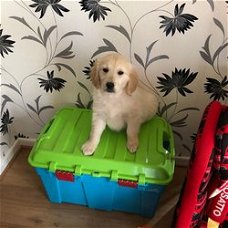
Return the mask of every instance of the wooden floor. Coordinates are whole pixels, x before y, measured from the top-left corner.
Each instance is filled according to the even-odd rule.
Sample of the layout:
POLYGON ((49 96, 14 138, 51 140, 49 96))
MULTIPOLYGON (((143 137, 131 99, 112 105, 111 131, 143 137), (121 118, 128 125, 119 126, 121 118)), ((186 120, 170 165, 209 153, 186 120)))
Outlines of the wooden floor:
POLYGON ((30 147, 21 149, 9 168, 7 170, 1 178, 0 201, 0 228, 40 227, 44 228, 53 227, 61 227, 100 228, 112 227, 119 228, 133 228, 147 223, 152 224, 157 228, 168 228, 172 218, 173 206, 178 197, 178 192, 185 176, 185 168, 176 168, 174 179, 171 184, 167 187, 166 191, 163 195, 155 216, 151 220, 132 214, 117 212, 109 212, 96 210, 77 205, 67 204, 54 204, 49 202, 47 198, 39 178, 33 169, 27 162, 27 158, 30 150, 30 147))

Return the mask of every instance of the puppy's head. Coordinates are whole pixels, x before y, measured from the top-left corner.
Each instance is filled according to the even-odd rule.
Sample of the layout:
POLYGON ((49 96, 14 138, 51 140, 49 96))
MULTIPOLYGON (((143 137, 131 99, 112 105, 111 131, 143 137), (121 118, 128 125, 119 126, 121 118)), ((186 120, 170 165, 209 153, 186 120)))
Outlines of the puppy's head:
POLYGON ((99 89, 103 92, 112 93, 119 93, 124 91, 128 94, 131 95, 135 90, 137 86, 138 82, 138 77, 136 72, 131 63, 130 63, 121 55, 117 53, 113 53, 115 54, 110 54, 103 57, 97 60, 96 61, 93 66, 90 72, 90 76, 93 84, 95 88, 99 89))

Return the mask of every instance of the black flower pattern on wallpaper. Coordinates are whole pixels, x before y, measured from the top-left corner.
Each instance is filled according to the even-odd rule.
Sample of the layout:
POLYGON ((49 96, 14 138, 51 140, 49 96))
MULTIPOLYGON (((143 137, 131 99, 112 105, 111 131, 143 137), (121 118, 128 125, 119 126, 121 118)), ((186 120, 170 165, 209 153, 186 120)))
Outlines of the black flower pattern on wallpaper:
POLYGON ((40 87, 44 87, 44 90, 47 92, 49 92, 49 89, 52 94, 54 88, 55 91, 56 90, 60 91, 65 85, 63 84, 67 81, 61 78, 55 77, 54 76, 54 70, 50 72, 48 70, 47 73, 47 79, 39 78, 38 78, 40 85, 40 87))
MULTIPOLYGON (((75 104, 78 108, 91 109, 92 107, 93 102, 93 98, 91 92, 87 87, 87 86, 82 83, 83 82, 77 81, 78 85, 84 90, 87 95, 88 93, 89 101, 87 102, 83 102, 82 99, 80 91, 77 96, 77 100, 76 100, 75 104)), ((90 73, 91 69, 93 66, 95 62, 95 60, 91 59, 89 63, 89 66, 85 66, 83 70, 82 71, 86 77, 87 80, 90 79, 90 73)))
POLYGON ((100 0, 83 0, 79 2, 82 7, 81 10, 86 12, 89 11, 89 20, 92 16, 94 22, 99 21, 101 19, 105 20, 105 16, 107 16, 107 11, 110 11, 111 13, 111 9, 100 4, 100 0))
MULTIPOLYGON (((25 95, 25 84, 29 89, 28 79, 38 80, 40 87, 46 91, 51 93, 56 90, 59 91, 65 86, 66 80, 63 79, 56 76, 57 69, 66 78, 72 75, 76 78, 76 74, 75 70, 67 61, 75 57, 73 44, 77 43, 73 38, 69 43, 69 38, 73 36, 84 36, 81 32, 73 30, 67 32, 63 34, 61 34, 56 18, 57 15, 62 16, 64 12, 70 11, 60 4, 61 0, 34 0, 32 5, 27 4, 27 2, 22 0, 17 2, 17 5, 27 12, 26 17, 16 16, 18 15, 10 16, 8 17, 20 23, 29 33, 21 37, 22 42, 27 42, 29 41, 34 42, 34 45, 42 45, 41 51, 44 51, 46 58, 45 58, 41 67, 23 76, 22 80, 17 81, 17 76, 12 74, 11 70, 5 68, 1 63, 1 69, 4 74, 11 78, 9 83, 7 80, 0 85, 11 91, 7 94, 2 94, 2 101, 1 114, 4 122, 1 126, 1 132, 8 133, 8 137, 5 138, 6 142, 1 142, 0 146, 11 146, 14 138, 8 130, 9 124, 17 124, 16 120, 12 123, 13 119, 9 117, 8 125, 6 116, 7 118, 8 111, 6 112, 9 103, 22 110, 28 118, 28 119, 34 126, 43 127, 45 122, 43 113, 54 108, 51 104, 44 105, 45 95, 40 95, 33 99, 31 97, 29 101, 25 95), (48 12, 49 16, 53 17, 53 24, 47 26, 44 21, 43 23, 31 10, 31 6, 36 12, 40 13, 40 19, 48 12), (53 14, 47 11, 48 7, 52 10, 53 14), (28 22, 32 20, 32 24, 28 22), (17 99, 13 98, 17 95, 17 99)), ((10 52, 12 52, 13 44, 16 42, 9 39, 9 35, 4 36, 2 30, 0 30, 0 50, 3 57, 10 52)), ((18 137, 23 136, 22 131, 18 137)), ((37 53, 31 53, 34 55, 37 53)))
MULTIPOLYGON (((184 69, 179 69, 179 71, 176 67, 170 76, 167 74, 163 73, 163 77, 157 77, 159 86, 157 87, 160 91, 164 93, 164 97, 168 95, 172 90, 176 90, 176 99, 170 103, 166 104, 166 103, 159 105, 158 112, 157 114, 165 118, 173 128, 173 132, 180 140, 182 142, 184 141, 183 137, 181 133, 178 129, 188 126, 188 122, 189 112, 195 111, 199 111, 199 108, 195 107, 190 107, 188 106, 184 108, 178 108, 178 95, 185 97, 189 94, 194 92, 187 88, 195 79, 198 73, 198 72, 194 73, 189 70, 184 69)), ((190 147, 184 143, 182 145, 188 153, 192 153, 190 147)), ((181 157, 182 152, 177 155, 181 157)))
POLYGON ((173 89, 177 89, 177 90, 182 96, 186 96, 186 93, 193 93, 191 90, 186 87, 187 86, 191 83, 193 82, 193 81, 196 77, 198 73, 199 72, 194 73, 190 73, 190 69, 186 70, 185 68, 183 69, 177 70, 179 69, 175 68, 175 71, 172 72, 171 76, 168 75, 164 73, 163 74, 164 77, 158 77, 158 83, 162 85, 161 86, 157 86, 158 89, 160 89, 160 92, 164 92, 164 96, 168 95, 173 89))
POLYGON ((18 133, 18 134, 14 136, 15 140, 17 140, 19 138, 28 138, 30 137, 26 136, 22 133, 18 133))
POLYGON ((90 78, 89 74, 90 74, 91 69, 93 66, 95 62, 95 60, 90 60, 89 65, 90 66, 85 66, 84 70, 82 71, 88 80, 90 78))
POLYGON ((14 52, 11 49, 13 48, 13 44, 16 42, 7 38, 9 38, 12 36, 8 35, 3 35, 3 29, 0 29, 0 52, 2 57, 4 58, 4 54, 7 54, 8 56, 8 52, 14 52))
POLYGON ((13 121, 14 117, 10 117, 8 109, 3 113, 3 115, 1 119, 1 120, 2 125, 0 127, 0 131, 4 136, 7 132, 8 134, 8 129, 9 125, 13 123, 13 121))
MULTIPOLYGON (((161 60, 166 61, 174 56, 163 53, 157 51, 163 40, 157 40, 152 36, 148 43, 139 50, 135 50, 135 42, 139 41, 136 36, 138 25, 143 26, 144 18, 149 15, 161 20, 157 30, 163 31, 166 36, 173 36, 178 33, 186 34, 186 32, 193 28, 198 19, 195 15, 187 13, 189 3, 177 5, 174 1, 162 1, 159 7, 152 9, 148 9, 133 22, 129 13, 119 1, 83 0, 75 1, 78 7, 78 13, 87 14, 90 21, 95 22, 105 20, 114 9, 121 15, 120 24, 110 24, 103 27, 111 31, 112 36, 107 37, 101 37, 102 45, 98 44, 97 49, 92 53, 90 58, 92 59, 96 56, 105 52, 121 52, 115 38, 121 35, 124 41, 129 42, 123 52, 128 52, 130 61, 134 63, 134 59, 139 64, 143 71, 142 77, 145 77, 146 83, 148 87, 161 97, 158 114, 166 119, 173 128, 179 144, 190 153, 189 145, 185 145, 185 139, 180 129, 189 126, 188 116, 191 111, 199 111, 198 107, 190 107, 191 105, 187 103, 184 107, 179 103, 179 96, 184 99, 194 92, 192 84, 198 73, 194 73, 184 65, 170 73, 163 73, 163 76, 157 78, 158 87, 155 87, 152 76, 149 71, 150 68, 156 67, 156 62, 161 60), (171 96, 171 101, 167 102, 165 96, 171 96), (173 8, 172 12, 166 9, 168 6, 173 8), (142 51, 146 47, 146 53, 142 51), (126 19, 126 23, 121 21, 126 19), (174 96, 170 93, 175 92, 174 96), (114 6, 109 8, 105 6, 114 6)), ((63 16, 70 10, 63 6, 61 0, 34 0, 28 4, 23 0, 16 3, 29 13, 24 16, 13 16, 9 17, 22 24, 30 34, 25 34, 21 38, 22 42, 32 41, 35 45, 39 45, 46 54, 43 66, 28 74, 19 82, 14 75, 10 75, 10 70, 4 69, 7 76, 16 78, 15 82, 5 82, 1 85, 9 89, 18 96, 21 101, 16 101, 9 95, 3 94, 3 103, 1 111, 2 119, 1 132, 7 134, 10 124, 16 124, 13 117, 8 114, 7 120, 7 106, 9 103, 23 109, 33 124, 41 127, 46 123, 43 119, 45 110, 55 109, 51 104, 43 105, 47 95, 56 91, 62 91, 68 79, 69 74, 74 76, 73 80, 78 79, 76 82, 77 86, 76 92, 75 105, 81 108, 91 108, 92 104, 92 95, 90 89, 84 81, 77 78, 75 68, 75 53, 74 48, 76 43, 75 39, 68 40, 70 36, 75 35, 83 36, 83 34, 77 31, 70 31, 61 35, 60 23, 64 27, 64 18, 57 24, 56 16, 63 16), (33 79, 38 81, 37 86, 49 94, 41 95, 36 98, 30 98, 29 101, 24 97, 25 84, 28 83, 27 79, 33 79), (45 21, 38 19, 46 16, 53 17, 52 24, 47 25, 45 21), (29 21, 35 22, 30 25, 29 21), (32 12, 35 11, 37 15, 32 12)), ((227 99, 227 77, 221 74, 219 67, 220 54, 227 46, 227 38, 224 37, 223 41, 213 53, 209 36, 200 54, 202 59, 211 65, 215 72, 214 80, 208 77, 206 82, 202 85, 202 90, 213 99, 227 99)), ((84 79, 89 79, 89 73, 93 65, 94 61, 90 60, 89 64, 80 71, 84 73, 84 79)), ((225 30, 221 22, 214 18, 214 22, 220 29, 225 37, 225 30)), ((9 43, 11 44, 5 52, 1 52, 2 56, 12 51, 13 43, 9 43)), ((213 12, 216 5, 212 0, 207 0, 213 12)), ((12 144, 12 141, 8 142, 0 142, 0 146, 12 144)), ((21 132, 14 137, 27 137, 21 132)), ((197 4, 197 0, 191 2, 197 4)), ((181 153, 186 153, 184 149, 181 153)), ((5 39, 9 40, 10 36, 5 39)), ((9 138, 13 136, 9 134, 9 138)))
POLYGON ((35 8, 35 12, 41 12, 40 17, 41 19, 44 16, 48 7, 48 6, 52 7, 52 8, 59 16, 63 16, 62 11, 65 12, 69 12, 69 9, 66 8, 60 4, 59 4, 61 0, 31 0, 36 3, 34 3, 30 5, 29 6, 33 8, 35 8))
POLYGON ((207 78, 207 81, 204 86, 205 90, 205 92, 209 94, 211 99, 217 100, 221 100, 219 99, 225 100, 228 96, 228 83, 227 76, 226 76, 220 81, 216 80, 218 79, 212 78, 207 78))
POLYGON ((163 20, 159 23, 163 24, 159 27, 164 29, 165 34, 166 32, 166 36, 167 36, 171 33, 172 37, 175 33, 177 29, 179 31, 177 32, 183 33, 183 34, 192 27, 193 27, 193 22, 198 19, 197 17, 191 14, 183 14, 184 6, 185 8, 185 3, 179 7, 178 4, 175 6, 174 13, 175 14, 171 16, 173 17, 170 17, 162 15, 160 16, 163 20))
MULTIPOLYGON (((203 60, 213 68, 215 75, 213 78, 206 77, 207 81, 204 85, 205 93, 210 95, 210 99, 217 100, 226 100, 228 97, 228 83, 227 76, 222 73, 220 62, 222 58, 221 57, 222 52, 226 51, 228 46, 227 37, 225 37, 225 30, 223 25, 217 18, 213 18, 214 23, 219 29, 220 30, 223 37, 221 44, 217 43, 217 47, 215 51, 212 51, 211 44, 210 46, 212 34, 210 34, 207 38, 201 51, 199 52, 203 60), (218 77, 219 79, 215 78, 218 77)), ((227 59, 227 54, 226 57, 227 59)))

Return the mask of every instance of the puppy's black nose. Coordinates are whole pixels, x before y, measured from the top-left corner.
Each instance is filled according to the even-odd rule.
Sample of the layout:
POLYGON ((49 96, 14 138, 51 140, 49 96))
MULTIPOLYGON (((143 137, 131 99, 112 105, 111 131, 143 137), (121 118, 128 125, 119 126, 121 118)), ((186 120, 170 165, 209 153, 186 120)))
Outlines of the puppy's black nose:
POLYGON ((114 83, 112 82, 107 82, 106 85, 107 92, 114 92, 114 83))

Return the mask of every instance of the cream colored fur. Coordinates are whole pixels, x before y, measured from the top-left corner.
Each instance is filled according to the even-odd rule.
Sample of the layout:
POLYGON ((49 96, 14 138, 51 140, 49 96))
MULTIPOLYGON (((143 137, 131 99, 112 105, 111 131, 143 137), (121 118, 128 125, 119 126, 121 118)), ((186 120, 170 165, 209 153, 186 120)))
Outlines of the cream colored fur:
POLYGON ((126 127, 127 137, 127 147, 130 152, 135 152, 138 147, 138 133, 142 123, 152 118, 156 114, 158 103, 156 96, 152 93, 141 87, 138 82, 138 76, 133 66, 124 57, 116 53, 114 54, 110 54, 97 60, 91 70, 90 76, 94 87, 94 92, 93 99, 94 97, 93 109, 92 126, 89 139, 82 147, 82 150, 85 155, 92 155, 99 143, 102 133, 106 126, 106 125, 113 130, 118 131, 126 127))

